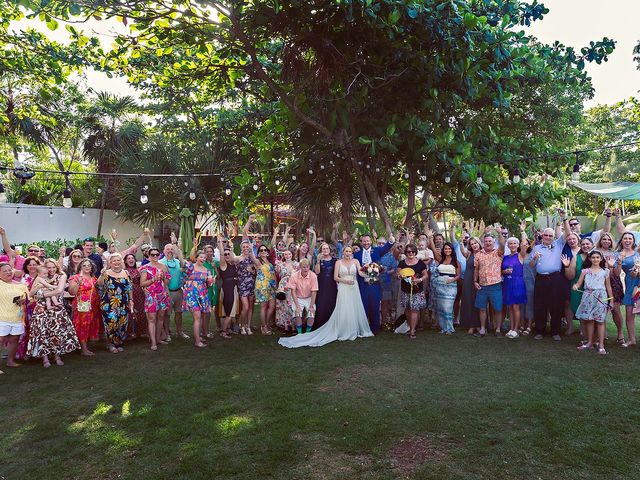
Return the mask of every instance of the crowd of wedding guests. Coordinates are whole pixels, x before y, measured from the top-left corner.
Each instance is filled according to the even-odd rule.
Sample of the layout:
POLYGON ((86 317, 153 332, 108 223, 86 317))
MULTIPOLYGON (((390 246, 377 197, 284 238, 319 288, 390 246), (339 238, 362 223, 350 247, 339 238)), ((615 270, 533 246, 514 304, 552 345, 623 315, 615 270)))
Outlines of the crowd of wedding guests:
POLYGON ((218 231, 209 244, 196 238, 186 259, 174 235, 162 249, 153 246, 147 228, 133 244, 122 249, 114 231, 110 245, 87 237, 81 245, 60 248, 58 258, 48 258, 37 244, 29 245, 24 256, 18 254, 1 226, 0 231, 4 253, 0 257, 0 342, 8 368, 30 358, 39 358, 44 367, 64 364, 63 356, 78 349, 86 357, 94 356, 95 341, 102 338, 109 353, 121 353, 130 339, 144 336, 153 351, 177 338, 190 340, 200 349, 218 335, 227 341, 235 335, 254 335, 253 317, 258 303, 261 335, 271 335, 276 328, 283 337, 303 335, 321 328, 333 314, 340 278, 335 265, 339 259, 358 266, 357 284, 372 334, 388 329, 415 339, 418 331, 435 327, 444 335, 452 335, 457 327, 480 338, 490 334, 514 339, 531 334, 537 341, 549 333, 554 341, 573 334, 577 319, 582 340, 576 348, 605 354, 606 320, 610 312, 617 331, 616 342, 623 347, 636 345, 635 325, 640 277, 640 232, 626 231, 618 210, 606 209, 604 229, 582 234, 580 222, 559 209, 555 228, 537 229, 522 222, 514 235, 506 227, 473 222, 451 223, 444 235, 425 227, 421 232, 387 232, 387 238, 373 234, 337 234, 337 224, 326 241, 310 227, 303 238, 295 239, 289 228, 276 227, 270 238, 250 232, 257 219, 252 214, 240 234, 232 238, 218 231), (194 327, 188 334, 183 328, 182 312, 191 312, 194 327), (617 242, 610 232, 613 216, 616 220, 617 242))

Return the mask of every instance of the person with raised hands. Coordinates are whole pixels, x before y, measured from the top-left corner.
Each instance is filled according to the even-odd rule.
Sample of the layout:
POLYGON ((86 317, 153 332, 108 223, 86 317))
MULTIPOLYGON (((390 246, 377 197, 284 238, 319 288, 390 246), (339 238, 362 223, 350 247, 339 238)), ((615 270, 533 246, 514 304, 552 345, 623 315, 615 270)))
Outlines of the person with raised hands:
POLYGON ((158 348, 158 344, 168 344, 162 337, 165 319, 167 312, 171 304, 167 287, 171 278, 167 266, 159 262, 160 250, 152 246, 148 252, 150 262, 140 267, 141 276, 140 280, 140 284, 145 291, 145 311, 147 315, 149 336, 151 345, 151 350, 156 351, 158 348))
POLYGON ((487 305, 490 304, 495 314, 493 321, 496 337, 501 336, 502 308, 503 304, 502 285, 502 260, 504 255, 505 239, 494 230, 499 242, 497 249, 495 239, 491 233, 491 228, 487 227, 482 239, 483 249, 474 254, 474 286, 477 291, 474 306, 479 310, 480 326, 479 334, 482 338, 486 334, 487 312, 487 305))
POLYGON ((521 309, 527 302, 527 293, 524 278, 524 262, 527 255, 528 241, 526 233, 526 222, 522 221, 520 225, 521 238, 511 237, 507 238, 506 243, 509 253, 504 255, 502 264, 504 303, 507 306, 510 320, 510 329, 505 337, 513 339, 518 337, 521 324, 521 309))

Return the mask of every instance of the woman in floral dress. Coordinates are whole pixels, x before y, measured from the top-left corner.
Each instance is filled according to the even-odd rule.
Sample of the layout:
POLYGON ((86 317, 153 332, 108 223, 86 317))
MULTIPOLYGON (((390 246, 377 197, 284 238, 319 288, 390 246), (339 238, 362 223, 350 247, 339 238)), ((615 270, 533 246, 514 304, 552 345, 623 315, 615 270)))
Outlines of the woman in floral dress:
POLYGON ((148 326, 148 331, 151 345, 150 349, 156 352, 158 343, 163 344, 168 344, 161 337, 166 314, 170 304, 167 285, 171 277, 166 266, 158 261, 160 252, 156 247, 149 249, 149 263, 140 267, 140 285, 145 291, 145 303, 144 308, 147 316, 148 326))
MULTIPOLYGON (((35 302, 31 302, 26 306, 25 319, 25 331, 21 336, 19 340, 15 356, 16 360, 23 360, 27 358, 26 352, 29 338, 30 324, 31 317, 35 306, 35 302)), ((34 280, 38 276, 37 268, 41 263, 39 259, 35 257, 27 257, 23 265, 23 271, 26 273, 20 281, 25 284, 30 291, 34 280)))
POLYGON ((275 298, 277 282, 276 281, 276 274, 274 265, 269 260, 269 250, 266 246, 262 245, 258 248, 258 257, 251 255, 257 270, 255 286, 255 301, 260 304, 261 333, 264 335, 271 335, 270 322, 275 310, 275 298))
POLYGON ((102 292, 101 308, 103 313, 103 319, 108 348, 111 353, 118 353, 123 351, 123 344, 127 336, 127 328, 129 321, 129 312, 133 312, 132 285, 128 274, 124 266, 124 262, 120 253, 113 253, 109 258, 110 268, 103 272, 98 279, 98 285, 102 292))
POLYGON ((132 315, 130 315, 129 328, 129 332, 132 337, 144 335, 147 333, 147 321, 144 307, 145 301, 145 294, 143 289, 140 284, 141 275, 136 265, 136 257, 132 254, 128 254, 124 256, 125 268, 131 281, 132 287, 132 294, 134 305, 134 310, 132 315))
POLYGON ((49 355, 54 355, 55 363, 60 366, 65 365, 60 356, 80 348, 80 344, 73 325, 65 309, 62 297, 66 283, 66 276, 59 268, 55 260, 49 258, 44 264, 48 273, 43 280, 47 290, 43 291, 38 283, 35 281, 29 294, 38 300, 31 319, 29 340, 27 347, 27 355, 36 358, 41 357, 45 368, 50 367, 49 355))
POLYGON ((97 280, 94 275, 96 268, 95 264, 89 259, 83 259, 79 265, 80 271, 75 275, 70 278, 68 292, 74 296, 72 307, 73 314, 72 318, 73 324, 81 346, 83 356, 93 356, 94 354, 88 347, 88 341, 98 339, 100 320, 100 303, 99 294, 96 285, 97 280))
POLYGON ((288 281, 291 274, 299 269, 299 263, 293 260, 293 256, 292 252, 288 250, 284 250, 282 254, 283 260, 278 262, 276 266, 277 277, 279 280, 276 297, 276 325, 284 330, 285 334, 294 332, 295 330, 293 319, 294 319, 294 307, 291 295, 291 290, 287 288, 288 281))
POLYGON ((213 282, 213 277, 205 266, 206 254, 201 250, 196 252, 194 263, 186 261, 184 269, 183 302, 182 307, 183 311, 188 311, 192 313, 193 317, 193 323, 194 345, 199 348, 208 346, 204 342, 201 336, 201 330, 202 314, 211 313, 211 306, 208 296, 208 290, 213 282))

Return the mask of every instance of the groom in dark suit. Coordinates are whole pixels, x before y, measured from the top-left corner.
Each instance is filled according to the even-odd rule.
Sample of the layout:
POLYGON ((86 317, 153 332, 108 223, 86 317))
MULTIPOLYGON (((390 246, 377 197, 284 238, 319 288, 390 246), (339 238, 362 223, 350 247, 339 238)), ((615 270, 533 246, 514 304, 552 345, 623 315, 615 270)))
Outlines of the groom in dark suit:
MULTIPOLYGON (((368 283, 362 276, 358 275, 359 287, 362 301, 373 333, 377 334, 380 329, 380 316, 381 290, 379 282, 368 283)), ((354 258, 358 260, 362 267, 371 263, 379 264, 380 260, 392 247, 395 241, 392 235, 389 236, 389 240, 385 245, 377 247, 372 247, 372 241, 369 234, 363 234, 360 238, 360 242, 361 250, 354 254, 354 258)))

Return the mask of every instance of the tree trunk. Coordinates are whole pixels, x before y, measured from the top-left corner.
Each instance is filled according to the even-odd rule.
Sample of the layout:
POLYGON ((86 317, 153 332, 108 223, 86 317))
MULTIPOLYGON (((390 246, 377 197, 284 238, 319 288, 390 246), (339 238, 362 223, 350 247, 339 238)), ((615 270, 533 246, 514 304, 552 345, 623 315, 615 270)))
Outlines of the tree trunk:
POLYGON ((98 238, 101 234, 102 227, 107 195, 109 188, 110 180, 111 179, 107 178, 105 185, 103 189, 100 205, 100 209, 98 226, 96 235, 98 238))
POLYGON ((374 231, 375 227, 375 221, 371 214, 370 206, 363 180, 364 176, 364 171, 361 175, 356 172, 356 177, 358 185, 360 195, 360 199, 365 211, 366 216, 370 232, 374 231))
POLYGON ((408 189, 407 208, 405 218, 402 225, 406 228, 410 227, 412 220, 413 214, 415 209, 415 205, 416 173, 412 169, 408 169, 409 178, 408 181, 408 189))
POLYGON ((385 205, 383 200, 378 193, 375 188, 372 182, 365 176, 363 176, 363 182, 367 193, 375 206, 380 217, 383 222, 387 236, 391 236, 393 232, 393 227, 392 222, 385 205))
POLYGON ((340 211, 343 229, 351 231, 353 224, 353 201, 352 196, 351 185, 347 185, 340 189, 339 188, 339 193, 341 205, 340 211))

